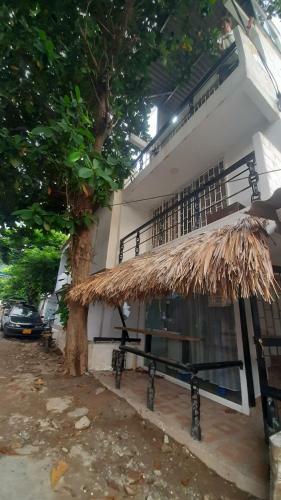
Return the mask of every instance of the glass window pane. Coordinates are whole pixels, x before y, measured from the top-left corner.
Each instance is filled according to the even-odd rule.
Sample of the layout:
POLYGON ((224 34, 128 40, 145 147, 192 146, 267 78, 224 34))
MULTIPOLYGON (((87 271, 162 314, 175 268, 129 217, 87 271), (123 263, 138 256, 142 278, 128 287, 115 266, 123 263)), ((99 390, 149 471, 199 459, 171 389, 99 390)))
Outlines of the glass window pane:
MULTIPOLYGON (((233 361, 238 359, 233 304, 224 302, 220 298, 196 295, 187 298, 175 295, 171 297, 155 300, 147 304, 146 317, 146 328, 163 330, 194 338, 190 341, 176 341, 162 338, 152 337, 152 344, 151 351, 158 356, 169 358, 184 364, 195 363, 225 361, 233 361)), ((235 367, 221 370, 207 370, 199 372, 200 384, 201 388, 213 393, 241 404, 240 369, 235 367)), ((183 371, 160 364, 157 369, 180 380, 188 382, 190 375, 183 371)))

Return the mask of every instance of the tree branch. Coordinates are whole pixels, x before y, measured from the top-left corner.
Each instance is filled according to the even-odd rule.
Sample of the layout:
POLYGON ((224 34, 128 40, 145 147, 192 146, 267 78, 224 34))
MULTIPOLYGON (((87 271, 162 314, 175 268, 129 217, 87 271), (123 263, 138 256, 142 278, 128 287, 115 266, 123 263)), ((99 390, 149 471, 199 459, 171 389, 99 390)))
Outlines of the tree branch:
POLYGON ((99 69, 99 67, 96 59, 92 51, 87 39, 86 33, 83 31, 81 26, 79 26, 79 29, 86 46, 91 57, 93 63, 97 70, 99 69))

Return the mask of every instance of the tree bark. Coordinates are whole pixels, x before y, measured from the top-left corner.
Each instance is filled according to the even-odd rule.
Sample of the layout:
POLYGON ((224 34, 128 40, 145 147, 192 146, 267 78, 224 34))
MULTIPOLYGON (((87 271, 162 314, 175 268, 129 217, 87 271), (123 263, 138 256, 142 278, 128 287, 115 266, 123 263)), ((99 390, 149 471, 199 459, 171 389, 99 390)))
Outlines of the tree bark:
MULTIPOLYGON (((87 371, 88 365, 88 349, 87 326, 88 307, 77 304, 69 303, 69 315, 67 325, 65 355, 65 372, 70 375, 75 376, 79 376, 87 371)), ((71 268, 72 286, 76 286, 85 280, 90 274, 92 258, 92 229, 84 227, 77 232, 72 237, 69 252, 71 268)), ((108 124, 108 107, 106 91, 103 90, 100 95, 96 116, 95 127, 96 138, 94 147, 95 151, 101 153, 107 132, 108 124)), ((83 194, 77 195, 77 193, 70 198, 71 211, 76 219, 86 214, 92 215, 96 207, 93 205, 92 196, 83 194)))
MULTIPOLYGON (((73 376, 79 376, 87 371, 88 365, 88 350, 87 327, 87 323, 88 307, 73 303, 69 303, 69 314, 66 335, 66 342, 64 363, 66 373, 73 376)), ((84 228, 72 236, 69 251, 69 255, 71 266, 72 286, 77 285, 83 281, 89 276, 90 272, 92 257, 92 232, 90 228, 84 228)))

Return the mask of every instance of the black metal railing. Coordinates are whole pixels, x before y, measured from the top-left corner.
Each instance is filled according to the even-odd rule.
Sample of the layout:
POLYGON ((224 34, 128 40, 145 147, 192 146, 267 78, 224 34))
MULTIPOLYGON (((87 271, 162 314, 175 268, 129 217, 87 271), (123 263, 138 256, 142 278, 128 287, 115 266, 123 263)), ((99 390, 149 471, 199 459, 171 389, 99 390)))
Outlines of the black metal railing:
MULTIPOLYGON (((192 416, 191 429, 191 436, 195 439, 201 441, 200 408, 201 404, 200 399, 199 383, 198 372, 208 370, 219 370, 234 367, 239 367, 241 371, 243 368, 243 362, 239 360, 199 363, 188 363, 184 364, 170 358, 164 358, 156 355, 150 352, 151 348, 151 337, 153 330, 149 331, 140 330, 140 333, 147 335, 146 339, 150 339, 150 342, 146 343, 146 348, 150 343, 150 350, 143 350, 126 345, 130 338, 129 331, 134 329, 127 328, 125 319, 121 308, 117 307, 119 312, 122 324, 122 334, 119 349, 114 349, 112 353, 112 367, 115 374, 115 388, 120 390, 121 386, 122 373, 125 368, 125 355, 129 353, 142 357, 149 361, 148 370, 149 381, 147 389, 147 408, 152 411, 154 410, 155 394, 155 379, 157 363, 160 363, 182 371, 190 375, 190 391, 192 416)), ((163 339, 163 334, 168 336, 168 332, 160 332, 154 331, 156 337, 161 334, 163 339)), ((174 334, 174 341, 178 338, 178 334, 174 334)), ((173 335, 168 338, 173 340, 173 335)), ((188 339, 185 336, 185 341, 188 339)))
POLYGON ((194 114, 209 98, 213 94, 235 69, 239 63, 238 55, 235 43, 233 43, 224 53, 219 59, 196 85, 188 95, 175 114, 173 119, 169 121, 161 128, 157 134, 142 151, 135 161, 133 171, 129 181, 133 179, 140 171, 150 163, 151 157, 156 156, 164 145, 173 137, 194 114))
POLYGON ((119 262, 122 262, 125 254, 126 259, 158 246, 206 225, 233 212, 241 209, 245 206, 240 203, 242 193, 249 191, 249 196, 243 194, 243 200, 249 204, 253 201, 261 199, 258 185, 259 177, 256 168, 255 154, 252 152, 227 168, 220 170, 218 174, 210 178, 194 189, 173 197, 176 201, 171 203, 167 208, 161 210, 146 222, 132 231, 120 240, 119 262), (219 198, 214 195, 218 190, 220 194, 219 198))

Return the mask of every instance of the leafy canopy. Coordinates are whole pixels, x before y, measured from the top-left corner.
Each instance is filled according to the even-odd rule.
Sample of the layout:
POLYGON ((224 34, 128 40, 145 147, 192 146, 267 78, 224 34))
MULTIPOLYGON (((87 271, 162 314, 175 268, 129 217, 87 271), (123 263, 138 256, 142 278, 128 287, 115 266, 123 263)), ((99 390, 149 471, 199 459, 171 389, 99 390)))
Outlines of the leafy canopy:
POLYGON ((136 151, 129 141, 130 132, 147 139, 147 117, 152 105, 149 98, 150 64, 160 59, 174 74, 177 81, 188 77, 190 67, 199 54, 211 44, 212 25, 205 22, 217 0, 145 0, 141 1, 127 0, 76 1, 72 0, 42 2, 33 0, 11 0, 2 6, 0 14, 0 41, 1 47, 0 72, 0 140, 1 170, 0 191, 3 195, 0 201, 0 216, 3 223, 12 224, 18 214, 29 224, 49 230, 51 226, 72 234, 92 222, 95 208, 106 205, 112 192, 121 187, 131 168, 131 158, 136 151), (176 29, 166 31, 164 27, 172 19, 176 29))
POLYGON ((19 227, 15 229, 0 230, 0 263, 7 264, 5 271, 8 277, 0 278, 0 298, 5 299, 23 299, 38 304, 42 295, 53 293, 60 259, 61 249, 66 241, 66 236, 60 233, 54 231, 44 232, 40 230, 31 231, 24 227, 19 227))

